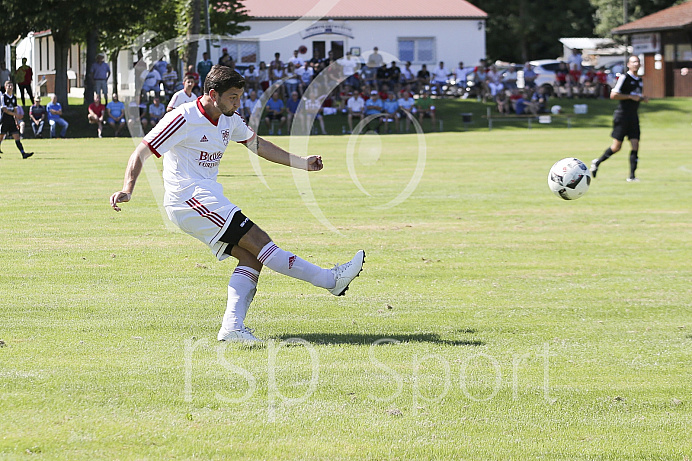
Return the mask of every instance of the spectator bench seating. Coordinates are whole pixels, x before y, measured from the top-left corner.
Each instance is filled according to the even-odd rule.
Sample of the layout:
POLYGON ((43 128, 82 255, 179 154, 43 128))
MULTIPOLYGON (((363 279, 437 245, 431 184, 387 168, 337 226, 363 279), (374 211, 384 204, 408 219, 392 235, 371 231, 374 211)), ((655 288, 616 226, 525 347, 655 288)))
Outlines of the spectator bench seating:
POLYGON ((492 109, 488 106, 486 116, 482 117, 488 120, 488 130, 492 130, 494 123, 501 121, 507 121, 526 120, 528 123, 528 129, 531 129, 533 122, 549 124, 554 120, 564 119, 568 128, 572 128, 572 120, 576 118, 577 114, 569 114, 565 113, 557 114, 541 114, 537 115, 529 114, 523 114, 519 115, 515 114, 503 114, 493 113, 492 109))

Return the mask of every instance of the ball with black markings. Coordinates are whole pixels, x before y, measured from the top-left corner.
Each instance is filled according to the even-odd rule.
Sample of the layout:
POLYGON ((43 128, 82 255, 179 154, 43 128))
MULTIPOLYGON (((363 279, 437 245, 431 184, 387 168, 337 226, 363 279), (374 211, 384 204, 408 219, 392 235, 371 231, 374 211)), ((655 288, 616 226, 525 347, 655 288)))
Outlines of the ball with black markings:
POLYGON ((548 184, 551 190, 559 197, 565 200, 574 200, 580 198, 588 191, 591 181, 591 174, 588 168, 583 162, 576 158, 564 158, 553 165, 548 175, 548 184))

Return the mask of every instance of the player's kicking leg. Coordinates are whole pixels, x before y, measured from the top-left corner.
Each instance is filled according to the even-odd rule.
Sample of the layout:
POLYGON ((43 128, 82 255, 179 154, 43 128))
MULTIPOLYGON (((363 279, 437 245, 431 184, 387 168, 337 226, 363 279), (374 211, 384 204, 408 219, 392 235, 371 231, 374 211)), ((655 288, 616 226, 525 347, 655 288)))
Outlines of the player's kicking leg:
POLYGON ((240 240, 238 245, 247 250, 263 265, 268 267, 276 272, 295 278, 306 281, 318 287, 324 288, 337 296, 343 295, 347 290, 351 281, 357 277, 362 270, 365 254, 363 250, 359 250, 351 261, 341 265, 337 265, 331 269, 325 269, 308 262, 297 256, 278 247, 260 227, 254 224, 250 229, 240 240))

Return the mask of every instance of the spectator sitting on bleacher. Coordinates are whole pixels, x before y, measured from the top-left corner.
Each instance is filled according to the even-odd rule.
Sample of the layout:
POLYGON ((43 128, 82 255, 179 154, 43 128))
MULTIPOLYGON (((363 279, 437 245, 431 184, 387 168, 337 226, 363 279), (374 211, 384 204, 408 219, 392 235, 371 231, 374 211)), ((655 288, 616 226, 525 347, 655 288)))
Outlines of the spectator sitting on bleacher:
POLYGON ((384 129, 385 133, 391 133, 389 127, 389 123, 392 122, 394 123, 395 130, 398 134, 399 130, 399 122, 400 118, 399 109, 399 105, 395 93, 391 90, 387 95, 387 99, 383 101, 384 115, 384 129))
MULTIPOLYGON (((320 95, 316 89, 310 88, 306 97, 304 94, 303 100, 304 106, 303 108, 305 117, 304 119, 306 123, 312 123, 313 118, 319 122, 322 134, 325 135, 327 134, 324 123, 324 120, 322 112, 322 104, 325 97, 320 95)), ((307 127, 301 131, 306 132, 307 127)))
POLYGON ((511 111, 511 105, 509 100, 505 91, 499 91, 495 97, 495 101, 497 109, 500 114, 509 114, 511 111))
POLYGON ((45 107, 40 104, 41 100, 40 96, 37 95, 34 99, 34 104, 30 107, 29 112, 31 123, 32 129, 36 138, 41 138, 43 137, 42 133, 44 125, 46 119, 47 111, 45 107))
POLYGON ((304 65, 304 61, 299 55, 299 50, 294 50, 293 55, 289 60, 289 63, 293 63, 293 64, 296 69, 301 67, 304 65))
POLYGON ((380 91, 384 85, 388 84, 390 77, 390 72, 385 63, 382 66, 377 69, 376 76, 377 85, 376 88, 380 91))
POLYGON ((365 101, 361 96, 360 92, 356 89, 348 100, 347 102, 348 118, 349 133, 353 132, 353 119, 356 118, 363 120, 364 115, 365 101))
POLYGON ((123 103, 119 101, 117 93, 113 93, 111 101, 106 106, 106 119, 109 125, 113 128, 115 138, 119 135, 120 131, 124 128, 126 123, 125 112, 125 107, 123 103))
MULTIPOLYGON (((370 98, 365 102, 365 114, 366 118, 373 115, 382 114, 384 111, 384 102, 380 99, 378 91, 372 90, 370 94, 370 98)), ((374 130, 379 133, 379 128, 382 123, 382 117, 373 118, 372 122, 368 123, 366 131, 369 130, 371 125, 374 125, 374 130)))
POLYGON ((95 94, 94 101, 88 107, 88 120, 90 124, 97 124, 97 130, 98 138, 102 138, 102 131, 104 122, 105 112, 106 107, 102 103, 101 99, 98 93, 95 94))
POLYGON ((166 107, 160 103, 159 97, 155 97, 152 104, 150 104, 148 108, 149 114, 149 123, 151 127, 156 126, 161 119, 165 115, 166 111, 166 107))
POLYGON ((65 138, 67 129, 69 127, 69 123, 62 118, 62 107, 57 99, 57 95, 53 94, 51 97, 51 102, 46 106, 48 119, 49 122, 51 138, 57 137, 57 131, 56 126, 61 126, 60 138, 65 138))
MULTIPOLYGON (((194 79, 195 83, 192 91, 196 96, 200 96, 203 92, 200 86, 200 74, 195 71, 194 67, 190 64, 187 69, 186 74, 185 72, 184 78, 190 76, 194 79)), ((204 82, 202 82, 203 87, 204 82)))
POLYGON ((288 100, 286 104, 287 110, 287 129, 291 129, 294 118, 299 106, 300 102, 299 95, 297 91, 292 91, 288 100))
POLYGON ((166 111, 169 112, 181 105, 185 103, 194 101, 198 98, 192 91, 195 85, 194 76, 186 75, 183 82, 183 89, 175 93, 171 98, 167 106, 166 111))
POLYGON ((460 93, 465 93, 467 86, 467 79, 469 74, 473 72, 473 68, 468 68, 464 67, 464 63, 459 61, 459 66, 452 72, 454 76, 455 84, 459 90, 460 93))
POLYGON ((257 92, 255 90, 251 90, 248 98, 245 102, 243 110, 243 117, 248 124, 251 117, 256 108, 259 107, 260 100, 257 96, 257 92))
POLYGON ((279 92, 277 89, 272 95, 271 99, 266 104, 266 112, 265 123, 269 131, 269 135, 274 135, 272 124, 273 121, 279 121, 278 135, 282 135, 282 127, 286 122, 284 102, 279 97, 279 92))
POLYGON ((260 87, 259 91, 263 92, 267 90, 270 84, 270 70, 264 61, 259 62, 258 74, 258 78, 260 87))
POLYGON ((491 97, 495 97, 499 91, 503 90, 504 86, 502 82, 502 77, 501 73, 497 71, 496 65, 491 65, 490 68, 486 74, 486 83, 488 88, 490 92, 491 97))
POLYGON ((517 88, 517 69, 514 64, 511 64, 507 70, 502 74, 502 81, 504 89, 511 91, 517 88))
POLYGON ((409 132, 410 128, 411 119, 413 115, 413 110, 415 106, 415 100, 410 92, 400 92, 400 96, 397 102, 400 110, 400 118, 404 118, 406 121, 405 125, 406 129, 406 132, 409 132))
POLYGON ((532 65, 528 62, 526 62, 523 69, 524 75, 524 88, 528 89, 532 89, 536 87, 536 83, 535 82, 537 75, 532 65))
POLYGON ((143 81, 142 90, 147 93, 153 90, 157 95, 160 91, 160 86, 162 79, 162 77, 152 64, 150 70, 144 70, 140 76, 143 81))
POLYGON ((436 120, 436 108, 430 96, 430 91, 425 90, 423 94, 420 98, 416 100, 415 106, 418 114, 419 122, 422 126, 424 117, 430 117, 432 122, 432 129, 435 130, 436 120))
POLYGON ((401 75, 401 69, 397 65, 395 61, 392 61, 389 69, 388 70, 389 76, 388 74, 389 79, 388 84, 392 91, 396 92, 399 88, 401 75))

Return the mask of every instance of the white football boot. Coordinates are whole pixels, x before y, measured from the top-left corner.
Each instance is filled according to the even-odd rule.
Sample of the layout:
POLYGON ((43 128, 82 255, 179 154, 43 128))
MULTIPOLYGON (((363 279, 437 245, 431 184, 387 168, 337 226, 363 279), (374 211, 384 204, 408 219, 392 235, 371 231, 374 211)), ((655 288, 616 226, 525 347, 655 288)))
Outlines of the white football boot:
POLYGON ((261 342, 263 341, 257 338, 253 335, 254 330, 243 326, 241 329, 229 331, 222 327, 219 332, 217 338, 219 341, 238 342, 261 342))
POLYGON ((365 256, 365 252, 363 250, 359 250, 351 261, 341 265, 337 265, 331 270, 335 278, 335 287, 329 290, 331 293, 337 296, 341 296, 345 294, 352 280, 357 277, 362 270, 365 256))

